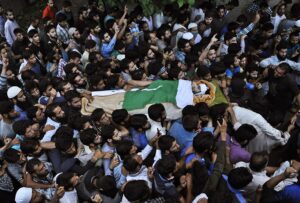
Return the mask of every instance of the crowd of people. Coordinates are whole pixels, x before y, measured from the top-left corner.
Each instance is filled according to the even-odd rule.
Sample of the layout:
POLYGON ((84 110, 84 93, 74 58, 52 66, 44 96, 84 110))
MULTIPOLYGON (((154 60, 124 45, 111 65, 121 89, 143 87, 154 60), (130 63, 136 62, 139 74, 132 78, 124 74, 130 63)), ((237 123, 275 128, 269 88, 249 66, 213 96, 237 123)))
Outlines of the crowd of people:
MULTIPOLYGON (((180 7, 175 3, 167 5, 151 16, 145 16, 141 7, 114 6, 106 9, 96 0, 90 0, 80 7, 76 15, 71 1, 64 0, 61 8, 57 8, 54 0, 49 0, 40 17, 33 17, 29 25, 20 25, 16 20, 14 11, 0 4, 0 201, 4 203, 38 203, 42 202, 61 203, 91 202, 96 203, 155 203, 168 202, 195 203, 216 202, 296 203, 300 202, 300 44, 300 4, 282 0, 272 7, 269 0, 255 0, 235 19, 230 18, 230 13, 237 1, 223 5, 202 1, 193 5, 185 4, 180 7), (89 115, 82 115, 82 98, 92 102, 95 98, 91 96, 93 91, 143 89, 156 80, 181 80, 214 82, 228 102, 211 105, 201 102, 185 106, 179 119, 171 120, 163 103, 156 103, 149 106, 146 114, 132 114, 125 109, 115 109, 109 114, 105 108, 97 108, 89 115)), ((205 94, 207 87, 201 84, 196 94, 205 94)))

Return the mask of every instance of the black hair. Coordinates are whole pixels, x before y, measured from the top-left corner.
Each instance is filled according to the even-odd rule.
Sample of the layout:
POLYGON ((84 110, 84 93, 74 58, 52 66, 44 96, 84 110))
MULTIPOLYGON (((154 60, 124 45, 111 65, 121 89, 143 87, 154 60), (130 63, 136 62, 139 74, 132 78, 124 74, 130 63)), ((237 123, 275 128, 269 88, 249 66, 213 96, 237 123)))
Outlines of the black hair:
POLYGON ((188 115, 197 115, 198 113, 197 108, 195 106, 191 105, 189 105, 185 106, 182 110, 182 117, 184 117, 188 115))
POLYGON ((134 71, 130 73, 133 80, 142 80, 143 76, 145 72, 143 69, 136 69, 138 70, 134 70, 134 71))
POLYGON ((20 135, 24 135, 26 133, 26 129, 33 124, 33 122, 29 120, 19 120, 15 122, 14 122, 12 127, 15 133, 20 135))
POLYGON ((17 163, 20 159, 20 154, 18 150, 11 148, 7 149, 6 149, 3 154, 3 159, 7 161, 9 163, 17 163))
POLYGON ((67 18, 66 14, 59 12, 61 13, 57 13, 55 18, 58 23, 60 23, 67 20, 67 18))
POLYGON ((288 44, 285 42, 282 41, 277 45, 276 50, 279 51, 282 49, 288 49, 288 44))
POLYGON ((32 106, 30 107, 26 110, 27 114, 27 117, 32 120, 35 118, 36 118, 36 112, 38 111, 38 107, 36 106, 32 106))
POLYGON ((96 46, 96 42, 93 40, 86 40, 85 44, 85 48, 87 49, 91 49, 95 47, 96 46))
POLYGON ((225 73, 226 69, 225 65, 223 64, 225 63, 219 62, 215 62, 217 63, 213 63, 210 67, 209 69, 212 76, 213 77, 217 76, 217 75, 225 73))
POLYGON ((13 32, 15 35, 20 34, 18 33, 24 34, 24 31, 20 28, 15 28, 13 31, 13 32))
POLYGON ((202 66, 198 67, 196 72, 197 76, 201 79, 210 73, 210 69, 206 66, 202 66))
POLYGON ((163 151, 163 152, 167 150, 171 150, 169 149, 171 148, 173 143, 175 140, 175 138, 171 136, 167 135, 159 137, 158 143, 159 149, 163 151))
POLYGON ((77 98, 81 98, 79 93, 75 90, 70 90, 66 92, 64 96, 65 100, 68 102, 72 102, 73 99, 79 97, 77 98))
POLYGON ((285 71, 285 73, 289 72, 291 70, 291 66, 287 63, 283 62, 285 63, 281 63, 278 65, 278 69, 279 68, 285 71))
POLYGON ((71 139, 62 138, 60 137, 61 138, 56 138, 55 143, 55 147, 60 151, 65 152, 72 146, 73 142, 73 140, 71 139))
POLYGON ((14 111, 14 105, 12 101, 0 101, 0 114, 6 114, 10 113, 13 109, 14 111))
POLYGON ((178 40, 177 46, 179 50, 183 50, 184 49, 186 44, 190 42, 189 41, 185 39, 181 38, 178 40))
POLYGON ((251 156, 250 162, 249 166, 252 171, 257 172, 261 172, 267 165, 269 158, 268 160, 268 156, 267 152, 254 152, 251 156))
POLYGON ((129 115, 127 110, 125 109, 117 109, 113 111, 112 114, 112 119, 116 124, 120 124, 125 121, 125 120, 128 116, 129 115))
POLYGON ((156 169, 159 175, 160 175, 165 178, 169 178, 169 174, 172 174, 176 168, 176 161, 174 157, 169 155, 162 157, 162 159, 158 160, 156 164, 156 169))
POLYGON ((97 134, 97 131, 95 129, 89 128, 87 129, 86 129, 80 132, 80 139, 83 144, 88 146, 89 145, 94 143, 94 140, 97 134))
POLYGON ((49 33, 51 29, 56 29, 54 25, 53 26, 52 24, 45 26, 44 30, 45 28, 45 33, 49 33))
POLYGON ((39 89, 39 88, 38 84, 34 81, 28 80, 30 81, 26 81, 24 86, 26 91, 29 93, 31 93, 29 92, 35 88, 39 89))
POLYGON ((58 128, 53 136, 54 137, 57 139, 73 139, 73 129, 70 127, 66 126, 62 126, 58 128))
POLYGON ((229 45, 228 48, 228 54, 231 54, 236 55, 239 51, 240 53, 241 48, 240 44, 236 43, 233 43, 229 45))
POLYGON ((114 177, 112 176, 107 175, 100 178, 97 178, 95 184, 97 188, 98 188, 100 193, 110 197, 112 198, 116 197, 115 196, 118 192, 117 186, 116 185, 116 181, 114 177))
POLYGON ((98 108, 94 110, 91 115, 91 119, 96 122, 97 120, 98 122, 101 118, 105 113, 105 112, 102 108, 98 108))
POLYGON ((66 64, 63 68, 65 72, 67 75, 71 73, 72 73, 72 69, 77 66, 75 63, 70 63, 66 64))
POLYGON ((104 78, 102 74, 98 74, 92 73, 94 74, 90 75, 88 79, 90 84, 90 88, 97 91, 98 90, 100 89, 97 89, 97 86, 100 81, 104 81, 105 78, 104 78))
POLYGON ((253 177, 249 170, 247 168, 243 167, 240 167, 233 169, 229 172, 228 177, 228 183, 235 189, 240 189, 244 187, 250 183, 252 181, 253 177))
POLYGON ((58 103, 52 103, 50 104, 46 107, 45 114, 47 117, 51 117, 50 118, 55 116, 55 113, 53 112, 55 108, 59 107, 61 105, 58 103))
POLYGON ((128 140, 122 140, 118 142, 116 146, 116 150, 118 155, 120 156, 121 160, 124 160, 125 156, 129 154, 131 149, 134 144, 132 141, 128 140))
POLYGON ((175 66, 176 67, 172 67, 168 70, 168 74, 169 78, 170 79, 174 80, 175 78, 175 80, 178 79, 178 76, 181 70, 179 67, 175 66))
POLYGON ((194 137, 193 142, 193 147, 195 152, 201 154, 205 152, 207 152, 211 150, 214 144, 214 139, 213 135, 209 132, 200 132, 194 137))
POLYGON ((39 82, 38 87, 39 85, 39 89, 42 95, 45 91, 46 91, 48 86, 52 85, 49 79, 50 78, 42 78, 44 79, 40 79, 39 82))
POLYGON ((81 58, 81 55, 76 51, 70 51, 68 54, 69 60, 73 59, 71 60, 73 60, 77 58, 81 58))
POLYGON ((131 202, 144 202, 149 198, 150 194, 150 190, 145 180, 132 180, 127 183, 124 188, 124 196, 131 202))
POLYGON ((236 55, 232 54, 228 54, 226 55, 225 55, 223 59, 224 65, 228 68, 234 65, 234 62, 236 55))
POLYGON ((71 117, 69 123, 70 126, 74 129, 78 131, 79 131, 83 130, 84 126, 85 123, 90 122, 90 117, 88 116, 81 116, 80 112, 79 114, 71 117))
POLYGON ((248 141, 248 142, 256 137, 257 133, 257 131, 252 125, 248 124, 243 124, 235 131, 234 136, 235 140, 240 143, 245 142, 243 141, 248 141))
POLYGON ((228 105, 224 103, 219 103, 221 104, 217 104, 211 107, 210 108, 210 115, 213 120, 213 121, 217 122, 215 121, 220 117, 224 117, 226 110, 228 106, 228 105))
POLYGON ((266 22, 268 23, 263 24, 261 29, 264 31, 274 30, 272 29, 274 29, 274 25, 270 22, 266 22))
POLYGON ((123 163, 123 167, 130 173, 135 173, 137 169, 140 165, 135 158, 136 155, 129 155, 125 156, 123 163))
POLYGON ((56 180, 56 182, 59 186, 63 186, 65 190, 70 189, 68 188, 73 188, 73 186, 71 180, 72 178, 75 174, 71 172, 64 172, 58 176, 56 180))
POLYGON ((228 27, 228 31, 230 32, 234 31, 239 28, 239 24, 236 22, 230 22, 227 27, 228 27))
POLYGON ((34 159, 29 159, 31 160, 27 161, 26 167, 26 171, 31 174, 34 174, 35 172, 34 167, 41 163, 42 162, 38 159, 36 158, 32 158, 34 159))
POLYGON ((30 56, 34 54, 34 52, 30 49, 25 49, 23 53, 23 58, 27 60, 31 57, 30 56))
POLYGON ((39 34, 37 30, 35 29, 31 29, 28 33, 28 37, 31 38, 35 36, 33 35, 39 34))
POLYGON ((157 120, 160 119, 162 116, 162 114, 165 110, 164 106, 162 105, 164 104, 158 103, 157 104, 153 104, 148 108, 148 112, 149 118, 155 121, 159 121, 157 120))
POLYGON ((197 129, 199 121, 199 117, 198 114, 194 114, 196 115, 187 115, 182 118, 182 124, 184 129, 190 132, 197 129))
POLYGON ((102 137, 104 142, 105 142, 109 139, 113 139, 115 129, 116 129, 114 125, 110 124, 111 125, 104 125, 101 129, 101 135, 102 137))
POLYGON ((132 115, 130 118, 129 122, 131 127, 135 129, 136 130, 140 129, 138 128, 143 128, 144 125, 146 125, 148 120, 146 115, 142 114, 134 114, 136 115, 132 115))
POLYGON ((36 149, 36 146, 39 146, 40 144, 38 140, 30 139, 26 139, 22 141, 20 145, 21 150, 24 154, 29 155, 33 153, 36 149))
POLYGON ((208 104, 205 102, 201 102, 196 104, 195 105, 195 106, 197 109, 199 117, 209 115, 210 110, 208 104))

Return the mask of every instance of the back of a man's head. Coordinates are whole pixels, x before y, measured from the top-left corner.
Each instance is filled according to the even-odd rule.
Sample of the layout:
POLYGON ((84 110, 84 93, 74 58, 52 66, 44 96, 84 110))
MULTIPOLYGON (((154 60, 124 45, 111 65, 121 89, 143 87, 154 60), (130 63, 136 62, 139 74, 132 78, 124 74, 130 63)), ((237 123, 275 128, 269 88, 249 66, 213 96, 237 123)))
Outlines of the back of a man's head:
POLYGON ((247 185, 252 181, 253 177, 249 170, 250 169, 248 169, 244 167, 240 167, 233 169, 229 172, 228 177, 228 182, 232 188, 233 187, 235 189, 241 189, 247 185))
POLYGON ((255 172, 259 172, 263 170, 264 170, 267 165, 268 161, 268 154, 265 152, 254 152, 251 157, 249 166, 251 170, 255 172))

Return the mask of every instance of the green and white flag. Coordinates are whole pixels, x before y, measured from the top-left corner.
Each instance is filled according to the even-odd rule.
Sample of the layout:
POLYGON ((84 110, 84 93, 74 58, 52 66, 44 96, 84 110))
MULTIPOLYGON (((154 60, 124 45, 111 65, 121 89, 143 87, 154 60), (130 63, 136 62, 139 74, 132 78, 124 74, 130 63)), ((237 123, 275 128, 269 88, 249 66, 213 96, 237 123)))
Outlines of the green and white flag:
MULTIPOLYGON (((150 84, 147 88, 141 89, 134 89, 130 91, 120 90, 115 90, 103 91, 91 92, 94 99, 92 102, 88 102, 87 100, 83 99, 83 104, 82 113, 86 115, 91 113, 95 108, 102 108, 109 113, 116 109, 125 108, 131 113, 147 113, 148 106, 155 103, 163 103, 166 109, 168 117, 172 118, 176 118, 181 116, 181 109, 188 105, 193 105, 193 101, 192 82, 187 80, 180 80, 176 81, 168 80, 157 80, 150 84)), ((225 101, 222 93, 218 95, 222 98, 220 101, 225 101)), ((216 91, 221 91, 218 87, 216 91)), ((216 92, 216 96, 219 94, 216 92)))

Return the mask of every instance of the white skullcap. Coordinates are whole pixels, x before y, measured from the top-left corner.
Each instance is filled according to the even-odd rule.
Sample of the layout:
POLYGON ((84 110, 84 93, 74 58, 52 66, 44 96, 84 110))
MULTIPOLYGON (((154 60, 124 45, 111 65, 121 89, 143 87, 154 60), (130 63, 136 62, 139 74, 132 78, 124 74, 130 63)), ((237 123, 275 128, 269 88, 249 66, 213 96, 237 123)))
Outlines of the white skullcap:
POLYGON ((123 61, 121 60, 125 59, 125 54, 118 54, 120 55, 116 55, 118 56, 116 57, 118 61, 123 61))
POLYGON ((186 40, 190 40, 193 39, 194 36, 193 35, 191 32, 187 32, 183 34, 182 38, 186 40))
POLYGON ((31 201, 32 195, 32 188, 25 187, 21 187, 17 192, 15 198, 16 203, 29 203, 31 201))
POLYGON ((69 27, 68 33, 71 38, 73 37, 73 35, 77 29, 75 27, 71 27, 70 29, 69 27))
POLYGON ((13 86, 9 88, 7 92, 7 96, 10 100, 11 99, 17 96, 22 90, 22 89, 17 86, 13 86))
POLYGON ((206 194, 204 193, 199 194, 195 199, 194 199, 192 203, 196 203, 200 200, 203 199, 207 199, 208 201, 208 198, 206 194))
POLYGON ((183 25, 179 24, 175 24, 173 28, 172 32, 174 32, 182 28, 184 28, 186 31, 186 29, 183 25))
POLYGON ((197 27, 197 24, 195 23, 191 23, 188 25, 188 29, 191 29, 197 27))

